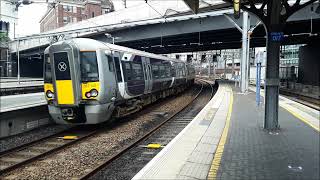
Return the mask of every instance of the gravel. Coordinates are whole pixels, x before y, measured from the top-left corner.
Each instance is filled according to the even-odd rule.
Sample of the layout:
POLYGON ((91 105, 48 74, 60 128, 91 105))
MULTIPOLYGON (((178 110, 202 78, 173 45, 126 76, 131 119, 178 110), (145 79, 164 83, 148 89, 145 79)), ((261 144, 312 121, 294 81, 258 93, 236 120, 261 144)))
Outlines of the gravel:
POLYGON ((49 125, 40 127, 24 133, 0 139, 0 152, 22 145, 36 140, 61 132, 69 128, 68 126, 62 125, 51 124, 49 125))
POLYGON ((155 133, 140 143, 136 146, 125 153, 119 158, 114 161, 107 166, 102 169, 92 177, 89 179, 131 179, 154 157, 163 149, 150 149, 144 148, 147 144, 154 143, 158 143, 165 146, 177 135, 183 130, 196 115, 200 112, 210 99, 208 94, 211 93, 211 88, 209 87, 203 90, 205 91, 194 102, 180 113, 174 118, 168 122, 163 126, 155 133))
POLYGON ((78 178, 85 174, 85 172, 90 170, 120 150, 126 145, 131 143, 150 129, 146 129, 146 123, 160 123, 165 117, 157 115, 153 112, 167 112, 168 115, 172 114, 184 105, 191 101, 194 94, 194 90, 189 90, 176 97, 167 98, 165 102, 161 101, 154 104, 130 117, 122 119, 122 120, 110 125, 105 131, 88 139, 84 142, 70 146, 70 147, 55 154, 49 156, 44 159, 36 161, 16 170, 4 175, 5 178, 20 179, 65 179, 78 178))

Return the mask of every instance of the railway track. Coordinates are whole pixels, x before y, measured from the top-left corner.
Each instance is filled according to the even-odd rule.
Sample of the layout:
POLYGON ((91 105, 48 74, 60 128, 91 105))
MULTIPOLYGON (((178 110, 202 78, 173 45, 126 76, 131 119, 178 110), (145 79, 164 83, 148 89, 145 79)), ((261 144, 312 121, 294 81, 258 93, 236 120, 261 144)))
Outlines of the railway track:
MULTIPOLYGON (((210 100, 213 96, 215 92, 215 87, 209 84, 210 88, 206 87, 206 89, 202 83, 202 88, 190 103, 186 105, 179 111, 166 118, 163 122, 155 127, 143 136, 132 143, 128 145, 122 149, 117 153, 110 157, 95 168, 90 170, 84 175, 79 178, 83 180, 86 179, 101 179, 110 178, 111 174, 113 179, 130 179, 141 169, 160 151, 163 146, 167 144, 189 124, 196 116, 201 110, 210 100), (159 149, 150 149, 146 148, 148 144, 153 144, 155 143, 162 146, 159 149), (109 176, 104 176, 100 174, 106 174, 109 176)), ((207 82, 202 81, 203 84, 207 82)))
POLYGON ((59 133, 48 136, 16 147, 11 149, 6 150, 0 153, 0 174, 3 174, 13 170, 38 159, 45 156, 58 151, 66 147, 78 142, 82 141, 98 132, 97 128, 93 127, 92 129, 72 128, 59 133), (65 136, 70 136, 66 138, 68 139, 64 139, 65 136))
MULTIPOLYGON (((91 130, 86 130, 74 132, 70 131, 66 131, 57 135, 53 135, 43 139, 38 140, 10 150, 0 153, 0 173, 3 178, 16 178, 23 177, 28 179, 33 177, 29 176, 20 176, 21 171, 29 171, 28 167, 36 168, 39 164, 43 163, 42 160, 52 159, 62 151, 64 152, 75 147, 81 146, 81 144, 89 144, 93 142, 101 136, 112 137, 112 133, 116 129, 120 128, 127 123, 136 121, 132 119, 138 118, 147 114, 154 114, 148 116, 154 116, 156 110, 158 106, 166 106, 167 103, 166 100, 162 100, 155 104, 151 105, 146 109, 122 119, 108 126, 99 129, 91 130), (73 134, 78 135, 78 139, 72 140, 63 140, 59 137, 66 135, 71 135, 73 134), (87 141, 83 140, 87 139, 87 141)), ((191 90, 188 94, 195 94, 199 91, 199 87, 191 90)), ((134 139, 129 138, 128 141, 133 141, 134 139)), ((170 117, 174 116, 176 113, 172 116, 170 111, 170 117)), ((104 157, 99 157, 102 159, 107 159, 104 157)), ((172 97, 171 100, 176 101, 172 97)), ((62 171, 57 173, 63 173, 62 171)), ((111 153, 111 155, 115 153, 111 153)))
POLYGON ((316 110, 320 111, 320 104, 318 99, 313 98, 304 96, 286 92, 287 93, 280 93, 283 95, 287 98, 296 102, 304 105, 316 110))

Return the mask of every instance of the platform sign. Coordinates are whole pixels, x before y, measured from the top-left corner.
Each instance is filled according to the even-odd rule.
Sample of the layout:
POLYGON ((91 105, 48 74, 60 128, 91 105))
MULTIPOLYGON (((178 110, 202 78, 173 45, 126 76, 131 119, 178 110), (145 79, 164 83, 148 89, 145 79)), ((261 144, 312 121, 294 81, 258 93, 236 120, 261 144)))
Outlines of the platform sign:
POLYGON ((234 15, 235 20, 236 19, 239 19, 240 17, 240 12, 241 0, 233 0, 234 15))
POLYGON ((279 42, 283 41, 284 37, 284 33, 282 32, 271 32, 270 35, 271 40, 275 42, 279 42))

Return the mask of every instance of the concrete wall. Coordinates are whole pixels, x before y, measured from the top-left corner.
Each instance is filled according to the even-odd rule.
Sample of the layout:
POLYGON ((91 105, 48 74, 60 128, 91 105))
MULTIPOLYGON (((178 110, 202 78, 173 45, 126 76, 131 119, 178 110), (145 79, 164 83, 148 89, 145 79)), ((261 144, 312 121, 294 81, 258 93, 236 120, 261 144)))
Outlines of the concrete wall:
POLYGON ((320 84, 319 74, 320 70, 320 51, 319 53, 320 48, 320 44, 318 43, 316 44, 308 45, 300 47, 299 50, 299 67, 298 78, 298 82, 302 84, 307 85, 319 86, 320 84))
POLYGON ((3 137, 17 134, 48 124, 53 123, 53 122, 49 117, 48 113, 47 106, 39 106, 37 107, 29 108, 21 110, 13 111, 8 112, 0 114, 0 138, 3 137))

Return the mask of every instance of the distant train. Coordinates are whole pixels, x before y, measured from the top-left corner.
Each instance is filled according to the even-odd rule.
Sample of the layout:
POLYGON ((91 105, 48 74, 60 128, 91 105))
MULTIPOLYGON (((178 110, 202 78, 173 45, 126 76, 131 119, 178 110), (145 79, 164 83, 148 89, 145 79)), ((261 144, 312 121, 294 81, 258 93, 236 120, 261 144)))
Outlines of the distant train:
POLYGON ((193 66, 176 59, 166 57, 124 47, 84 38, 77 38, 75 39, 61 41, 51 45, 45 50, 44 76, 44 88, 45 94, 48 104, 49 112, 55 122, 59 124, 97 124, 108 120, 112 117, 121 117, 140 110, 144 106, 164 97, 183 91, 188 86, 194 83, 195 71, 193 66))

